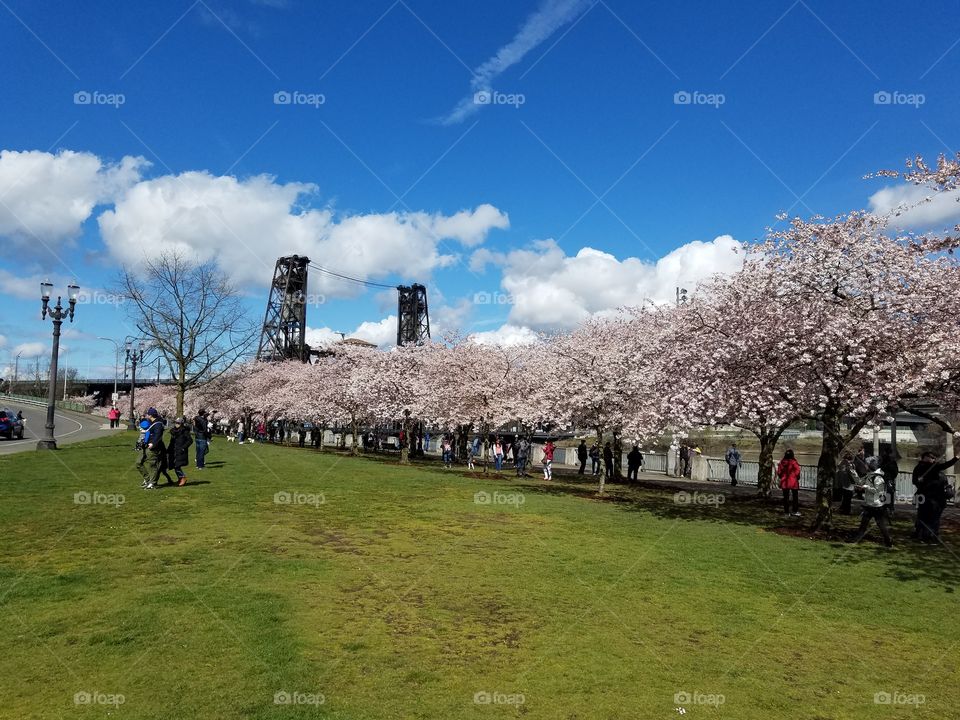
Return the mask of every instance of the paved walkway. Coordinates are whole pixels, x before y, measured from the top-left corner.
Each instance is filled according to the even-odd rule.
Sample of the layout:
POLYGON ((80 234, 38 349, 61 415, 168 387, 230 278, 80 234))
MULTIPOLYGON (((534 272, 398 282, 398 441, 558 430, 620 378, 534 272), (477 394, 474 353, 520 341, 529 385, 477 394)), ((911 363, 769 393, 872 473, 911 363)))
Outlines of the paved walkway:
MULTIPOLYGON (((117 431, 101 428, 106 421, 101 417, 81 414, 58 409, 55 414, 55 435, 58 445, 62 445, 97 438, 117 431)), ((36 442, 45 434, 46 408, 32 405, 19 405, 14 401, 0 400, 0 404, 7 405, 14 411, 21 410, 26 421, 23 440, 7 440, 0 438, 0 455, 36 450, 36 442)))

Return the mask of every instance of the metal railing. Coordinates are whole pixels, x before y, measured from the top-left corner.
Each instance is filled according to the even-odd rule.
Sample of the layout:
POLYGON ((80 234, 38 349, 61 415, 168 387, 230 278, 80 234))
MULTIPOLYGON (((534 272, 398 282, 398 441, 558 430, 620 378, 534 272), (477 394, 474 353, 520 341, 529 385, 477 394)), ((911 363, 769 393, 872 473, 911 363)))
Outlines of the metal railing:
MULTIPOLYGON (((27 396, 13 395, 4 393, 0 395, 0 400, 7 401, 12 404, 24 404, 42 407, 46 407, 47 403, 46 399, 27 396)), ((89 414, 89 410, 84 404, 71 401, 57 400, 56 407, 62 409, 85 414, 89 414)))

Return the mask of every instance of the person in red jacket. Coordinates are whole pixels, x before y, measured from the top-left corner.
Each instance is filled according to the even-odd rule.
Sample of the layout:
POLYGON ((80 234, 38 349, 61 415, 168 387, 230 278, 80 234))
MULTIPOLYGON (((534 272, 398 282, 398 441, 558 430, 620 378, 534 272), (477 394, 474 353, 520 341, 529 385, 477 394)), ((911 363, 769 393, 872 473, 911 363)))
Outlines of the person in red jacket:
POLYGON ((799 464, 796 460, 792 449, 787 449, 783 458, 778 464, 776 471, 783 497, 784 514, 789 517, 791 513, 791 500, 792 502, 792 515, 800 518, 799 505, 799 482, 801 469, 799 464))

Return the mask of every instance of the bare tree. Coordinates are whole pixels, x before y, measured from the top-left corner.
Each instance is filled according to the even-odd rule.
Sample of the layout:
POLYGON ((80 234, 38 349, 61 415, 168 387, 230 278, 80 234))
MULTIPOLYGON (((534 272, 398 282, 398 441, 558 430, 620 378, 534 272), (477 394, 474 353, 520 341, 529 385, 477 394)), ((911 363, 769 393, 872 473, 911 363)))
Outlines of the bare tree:
POLYGON ((120 291, 128 301, 130 319, 166 362, 177 387, 176 413, 182 416, 186 391, 220 376, 248 353, 259 329, 250 319, 237 290, 223 273, 211 262, 195 263, 178 252, 167 252, 136 270, 124 266, 120 279, 120 291))

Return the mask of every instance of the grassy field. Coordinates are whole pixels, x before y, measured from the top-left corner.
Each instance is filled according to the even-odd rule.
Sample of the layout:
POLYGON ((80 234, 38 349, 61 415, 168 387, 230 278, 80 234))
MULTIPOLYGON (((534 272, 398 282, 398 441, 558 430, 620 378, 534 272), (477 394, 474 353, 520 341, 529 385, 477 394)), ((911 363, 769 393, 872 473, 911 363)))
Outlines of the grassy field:
POLYGON ((0 457, 0 610, 4 629, 0 657, 0 717, 255 718, 666 718, 671 716, 750 718, 945 718, 954 716, 958 641, 955 556, 946 548, 857 546, 793 536, 771 510, 744 495, 719 505, 676 504, 671 489, 616 487, 607 502, 594 499, 588 485, 480 476, 288 448, 214 443, 206 471, 193 473, 187 487, 140 491, 129 437, 117 436, 48 453, 0 457), (874 702, 876 693, 889 693, 892 704, 874 702))

